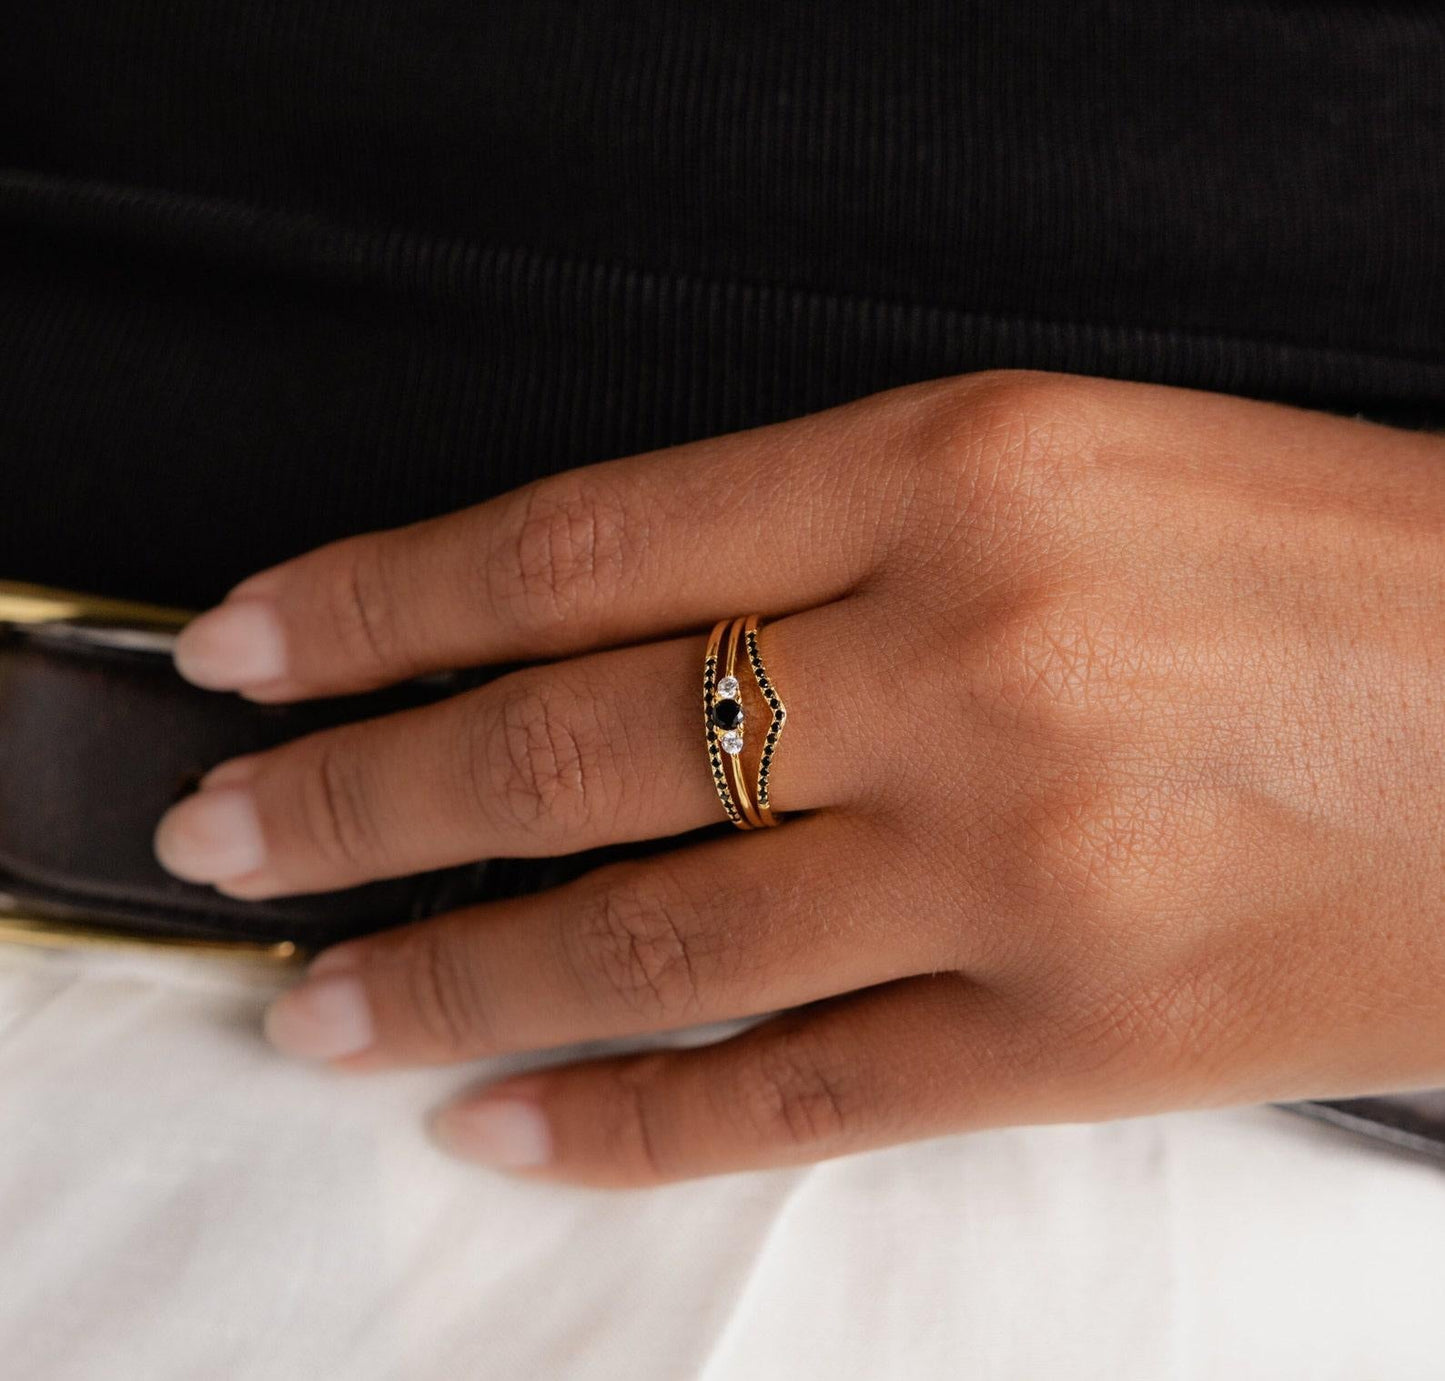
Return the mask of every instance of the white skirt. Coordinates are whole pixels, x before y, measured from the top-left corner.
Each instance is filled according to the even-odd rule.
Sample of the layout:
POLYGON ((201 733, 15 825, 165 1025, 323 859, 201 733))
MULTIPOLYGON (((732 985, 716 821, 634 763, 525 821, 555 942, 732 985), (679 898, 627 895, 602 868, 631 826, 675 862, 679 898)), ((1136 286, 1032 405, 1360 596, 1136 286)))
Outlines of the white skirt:
POLYGON ((424 1115, 457 1088, 497 1066, 348 1077, 283 1061, 257 1034, 271 979, 210 961, 0 949, 0 1375, 20 1381, 566 1381, 781 1381, 964 1378, 1017 1381, 1225 1381, 1439 1381, 1445 1371, 1445 1173, 1282 1112, 1258 1109, 958 1136, 795 1170, 618 1193, 520 1183, 449 1161, 426 1141, 424 1115))

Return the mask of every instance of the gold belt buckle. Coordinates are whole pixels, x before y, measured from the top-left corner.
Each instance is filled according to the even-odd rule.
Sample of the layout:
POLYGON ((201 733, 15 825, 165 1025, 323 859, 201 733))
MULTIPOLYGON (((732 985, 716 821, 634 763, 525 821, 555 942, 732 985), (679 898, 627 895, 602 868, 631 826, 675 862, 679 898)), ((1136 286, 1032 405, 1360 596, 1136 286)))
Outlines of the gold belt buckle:
POLYGON ((81 921, 60 921, 28 914, 10 897, 0 894, 0 942, 43 948, 62 949, 167 951, 209 957, 277 964, 292 964, 305 956, 293 941, 272 942, 206 940, 143 931, 125 932, 81 921))
MULTIPOLYGON (((193 615, 187 611, 132 601, 120 600, 23 583, 0 581, 0 634, 6 626, 43 627, 61 637, 88 644, 168 653, 176 633, 193 615)), ((302 948, 292 941, 267 942, 196 939, 159 932, 124 931, 81 917, 50 918, 0 890, 0 941, 32 946, 69 949, 162 950, 205 956, 286 964, 304 957, 302 948)))

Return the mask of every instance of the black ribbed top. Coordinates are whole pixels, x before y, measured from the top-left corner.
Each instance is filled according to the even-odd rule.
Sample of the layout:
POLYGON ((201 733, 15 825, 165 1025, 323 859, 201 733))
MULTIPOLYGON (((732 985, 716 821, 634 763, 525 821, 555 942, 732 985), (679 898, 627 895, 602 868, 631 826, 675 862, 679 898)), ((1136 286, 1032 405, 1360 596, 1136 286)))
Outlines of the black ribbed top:
POLYGON ((897 4, 538 0, 512 6, 473 0, 46 0, 0 17, 0 574, 199 604, 251 569, 330 537, 458 506, 558 468, 792 415, 909 380, 996 365, 1025 365, 1180 383, 1413 419, 1445 416, 1445 9, 1426 3, 1129 3, 1080 0, 897 4))

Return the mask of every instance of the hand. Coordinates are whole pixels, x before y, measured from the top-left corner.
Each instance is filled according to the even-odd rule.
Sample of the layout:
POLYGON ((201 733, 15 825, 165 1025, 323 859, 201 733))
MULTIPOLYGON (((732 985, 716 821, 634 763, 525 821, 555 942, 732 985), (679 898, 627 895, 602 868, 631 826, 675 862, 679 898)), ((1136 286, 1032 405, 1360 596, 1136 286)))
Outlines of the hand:
POLYGON ((690 831, 723 820, 702 741, 700 633, 718 617, 763 612, 762 655, 789 712, 771 777, 781 828, 708 836, 653 859, 608 866, 551 893, 471 908, 330 950, 270 1012, 268 1031, 281 1048, 359 1069, 462 1059, 788 1010, 715 1045, 564 1065, 501 1082, 444 1110, 437 1131, 460 1153, 536 1176, 625 1185, 802 1161, 987 1125, 1104 1118, 1210 1104, 1363 1093, 1445 1080, 1445 443, 1431 437, 1226 397, 1077 378, 995 373, 907 388, 798 421, 560 475, 452 517, 330 545, 249 579, 182 635, 177 664, 193 681, 271 702, 360 690, 443 667, 539 662, 435 706, 321 734, 223 766, 160 824, 157 852, 172 871, 247 898, 325 889, 491 856, 549 855, 690 831))

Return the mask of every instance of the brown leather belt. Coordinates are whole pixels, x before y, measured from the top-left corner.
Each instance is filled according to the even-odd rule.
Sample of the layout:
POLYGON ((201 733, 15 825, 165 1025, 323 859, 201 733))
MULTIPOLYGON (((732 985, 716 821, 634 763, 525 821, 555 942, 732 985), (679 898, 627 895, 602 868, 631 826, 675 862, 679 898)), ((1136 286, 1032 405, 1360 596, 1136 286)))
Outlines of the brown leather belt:
POLYGON ((425 704, 496 675, 501 669, 430 677, 367 695, 288 706, 266 706, 193 688, 173 671, 170 653, 175 632, 191 615, 181 611, 0 581, 0 938, 34 943, 169 946, 286 960, 359 935, 467 904, 557 884, 608 858, 639 852, 635 846, 549 860, 496 860, 339 891, 263 902, 234 900, 170 876, 154 859, 150 839, 161 814, 215 764, 325 727, 425 704))
POLYGON ((426 701, 451 688, 442 683, 415 683, 379 695, 293 707, 266 707, 193 689, 171 670, 170 647, 186 613, 26 586, 0 583, 0 910, 11 938, 180 944, 281 958, 431 913, 481 890, 477 868, 274 902, 238 902, 167 875, 152 857, 150 838, 161 811, 195 786, 202 772, 229 756, 263 748, 317 728, 426 701))
MULTIPOLYGON (((0 581, 0 939, 45 944, 161 945, 287 961, 340 940, 466 904, 554 885, 605 860, 646 848, 603 850, 556 860, 499 860, 331 893, 261 902, 235 900, 168 875, 153 858, 150 836, 161 814, 217 762, 322 728, 433 701, 497 672, 432 677, 369 695, 294 706, 266 706, 194 689, 174 672, 169 654, 175 633, 190 615, 180 611, 0 581)), ((1406 1151, 1445 1157, 1445 1090, 1290 1107, 1367 1134, 1406 1151)))

